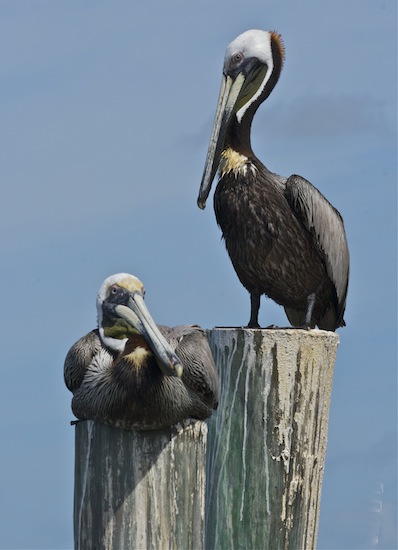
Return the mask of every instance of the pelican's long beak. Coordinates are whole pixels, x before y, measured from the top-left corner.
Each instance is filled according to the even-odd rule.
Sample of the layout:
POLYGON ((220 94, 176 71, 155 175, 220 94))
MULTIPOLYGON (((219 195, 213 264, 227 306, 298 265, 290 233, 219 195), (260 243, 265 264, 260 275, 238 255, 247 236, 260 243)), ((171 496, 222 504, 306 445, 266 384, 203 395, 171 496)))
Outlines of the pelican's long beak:
POLYGON ((159 366, 165 375, 182 377, 183 367, 179 359, 173 351, 171 347, 159 330, 151 316, 144 302, 143 295, 139 292, 132 292, 127 306, 119 304, 115 306, 115 311, 117 315, 126 321, 144 336, 156 357, 159 366))
POLYGON ((213 128, 211 136, 203 175, 200 187, 198 199, 197 201, 199 208, 204 209, 206 205, 206 201, 210 191, 212 183, 218 168, 222 151, 224 147, 225 138, 229 123, 232 115, 236 109, 236 104, 245 81, 244 75, 240 72, 234 80, 230 75, 223 74, 223 78, 221 86, 213 128))

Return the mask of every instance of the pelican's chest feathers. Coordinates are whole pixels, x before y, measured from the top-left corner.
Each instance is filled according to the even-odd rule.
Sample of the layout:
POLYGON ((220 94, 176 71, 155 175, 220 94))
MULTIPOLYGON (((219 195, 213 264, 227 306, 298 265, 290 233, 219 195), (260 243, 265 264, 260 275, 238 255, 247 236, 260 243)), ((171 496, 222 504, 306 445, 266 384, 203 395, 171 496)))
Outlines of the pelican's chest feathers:
POLYGON ((214 196, 214 208, 217 222, 222 231, 229 253, 233 253, 233 249, 243 242, 255 250, 260 242, 270 244, 280 233, 280 228, 291 222, 292 211, 284 196, 285 183, 286 179, 271 172, 254 156, 253 160, 248 159, 246 177, 236 172, 230 172, 226 174, 219 180, 214 196))
POLYGON ((239 175, 246 176, 249 169, 255 176, 256 168, 249 158, 242 154, 236 151, 230 147, 229 147, 222 151, 221 156, 219 167, 220 176, 221 178, 228 174, 233 173, 236 177, 239 175))
POLYGON ((112 379, 116 387, 122 390, 123 394, 126 392, 136 399, 140 400, 161 377, 159 368, 157 366, 155 358, 149 346, 143 337, 139 335, 133 335, 127 342, 124 350, 115 361, 112 368, 112 379))
POLYGON ((126 345, 125 349, 123 353, 123 359, 139 370, 148 363, 147 362, 153 355, 151 350, 145 339, 139 335, 135 335, 130 337, 126 345))

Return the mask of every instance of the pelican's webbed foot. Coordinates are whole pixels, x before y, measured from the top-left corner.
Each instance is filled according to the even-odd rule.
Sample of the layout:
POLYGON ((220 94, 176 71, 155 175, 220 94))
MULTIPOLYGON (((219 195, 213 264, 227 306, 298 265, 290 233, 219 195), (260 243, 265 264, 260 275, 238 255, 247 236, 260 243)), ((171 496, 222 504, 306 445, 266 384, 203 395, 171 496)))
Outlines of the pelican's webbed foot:
POLYGON ((261 328, 258 322, 253 323, 250 321, 249 321, 248 325, 243 327, 243 328, 250 329, 261 329, 261 328))

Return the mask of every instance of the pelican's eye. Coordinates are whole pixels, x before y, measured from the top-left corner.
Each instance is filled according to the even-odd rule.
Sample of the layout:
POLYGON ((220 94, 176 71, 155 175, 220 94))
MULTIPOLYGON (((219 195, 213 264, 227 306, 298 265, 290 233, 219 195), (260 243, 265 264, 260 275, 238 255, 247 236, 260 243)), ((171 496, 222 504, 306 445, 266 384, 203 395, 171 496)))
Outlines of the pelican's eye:
POLYGON ((120 287, 116 286, 118 285, 113 285, 110 289, 109 294, 113 296, 115 296, 119 293, 120 287))
POLYGON ((243 61, 244 57, 243 53, 241 52, 237 52, 239 53, 234 54, 231 59, 231 64, 233 65, 237 65, 241 63, 243 61))
POLYGON ((129 296, 129 295, 128 291, 124 288, 116 284, 113 284, 109 289, 108 297, 108 301, 111 303, 122 304, 126 304, 128 300, 129 296))

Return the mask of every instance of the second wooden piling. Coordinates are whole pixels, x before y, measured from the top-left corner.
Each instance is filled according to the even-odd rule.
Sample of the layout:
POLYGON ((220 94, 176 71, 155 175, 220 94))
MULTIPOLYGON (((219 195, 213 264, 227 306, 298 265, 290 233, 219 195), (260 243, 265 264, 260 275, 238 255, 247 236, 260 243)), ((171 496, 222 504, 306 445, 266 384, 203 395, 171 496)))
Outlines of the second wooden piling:
POLYGON ((327 439, 328 417, 338 336, 332 332, 312 330, 256 330, 232 328, 210 330, 208 335, 221 380, 221 398, 218 411, 209 422, 207 465, 206 534, 206 550, 261 549, 313 549, 316 545, 322 483, 327 439))

